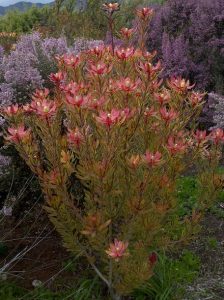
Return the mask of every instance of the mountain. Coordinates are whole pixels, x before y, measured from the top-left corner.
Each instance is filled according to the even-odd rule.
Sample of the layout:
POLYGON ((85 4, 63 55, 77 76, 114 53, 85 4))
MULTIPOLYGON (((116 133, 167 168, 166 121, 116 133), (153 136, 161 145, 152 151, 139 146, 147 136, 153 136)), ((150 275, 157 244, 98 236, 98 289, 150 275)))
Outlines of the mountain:
MULTIPOLYGON (((19 2, 18 0, 0 0, 0 6, 6 7, 7 6, 13 5, 19 2)), ((50 2, 52 2, 52 0, 24 0, 21 2, 37 3, 46 4, 50 2)))
POLYGON ((17 2, 17 3, 6 6, 0 6, 0 15, 3 15, 9 11, 12 10, 26 11, 26 10, 34 5, 41 8, 42 7, 50 2, 52 3, 52 1, 48 1, 48 0, 43 1, 39 0, 40 1, 36 1, 28 2, 27 1, 17 2), (46 2, 44 3, 38 3, 40 2, 46 2))

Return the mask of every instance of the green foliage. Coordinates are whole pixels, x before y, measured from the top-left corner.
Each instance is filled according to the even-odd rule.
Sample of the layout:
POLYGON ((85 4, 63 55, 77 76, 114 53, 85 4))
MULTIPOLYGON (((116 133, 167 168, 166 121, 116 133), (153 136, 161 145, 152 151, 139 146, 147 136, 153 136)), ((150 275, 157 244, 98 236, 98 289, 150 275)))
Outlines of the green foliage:
POLYGON ((42 8, 39 8, 35 6, 33 6, 25 12, 21 12, 16 10, 10 11, 4 16, 0 18, 0 32, 2 31, 7 32, 26 33, 31 32, 36 26, 40 26, 45 25, 49 17, 49 14, 51 10, 47 6, 42 8))
POLYGON ((182 255, 179 259, 175 259, 169 258, 163 254, 159 255, 159 259, 157 264, 154 270, 154 274, 152 278, 134 293, 134 300, 172 300, 177 299, 184 294, 184 286, 190 283, 197 277, 200 266, 200 262, 198 257, 193 253, 189 251, 185 250, 182 255))
POLYGON ((102 292, 100 289, 98 278, 92 279, 83 279, 77 280, 76 285, 69 287, 65 290, 54 292, 49 289, 41 287, 35 289, 31 291, 24 289, 13 283, 9 283, 8 281, 0 281, 0 299, 3 300, 45 300, 72 300, 70 299, 77 300, 86 300, 90 299, 95 300, 104 300, 106 299, 101 297, 102 292))

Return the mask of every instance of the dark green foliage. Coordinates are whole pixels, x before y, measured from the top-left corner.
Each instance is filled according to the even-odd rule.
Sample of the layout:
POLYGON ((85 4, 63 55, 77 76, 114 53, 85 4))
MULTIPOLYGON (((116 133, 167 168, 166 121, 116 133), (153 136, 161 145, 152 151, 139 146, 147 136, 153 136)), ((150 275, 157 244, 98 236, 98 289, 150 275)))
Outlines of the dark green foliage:
POLYGON ((184 285, 193 281, 197 275, 199 270, 200 265, 200 261, 196 255, 189 251, 185 250, 182 254, 181 259, 173 259, 169 258, 163 254, 159 255, 159 259, 154 271, 154 275, 144 286, 140 288, 134 293, 134 300, 171 300, 178 299, 178 295, 179 296, 184 294, 184 285))

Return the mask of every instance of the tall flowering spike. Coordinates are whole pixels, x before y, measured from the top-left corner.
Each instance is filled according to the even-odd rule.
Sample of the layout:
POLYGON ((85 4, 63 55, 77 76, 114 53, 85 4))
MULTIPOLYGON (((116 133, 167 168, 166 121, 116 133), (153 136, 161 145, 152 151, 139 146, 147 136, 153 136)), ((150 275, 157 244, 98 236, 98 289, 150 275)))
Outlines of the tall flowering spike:
POLYGON ((164 107, 160 109, 160 113, 161 117, 166 123, 170 122, 175 119, 178 115, 179 114, 172 109, 174 108, 172 108, 169 110, 168 111, 166 107, 164 107))
POLYGON ((99 112, 99 116, 95 119, 100 123, 104 125, 108 128, 112 128, 110 127, 115 124, 119 121, 120 117, 120 111, 115 109, 112 109, 112 111, 110 113, 102 111, 99 112))
POLYGON ((109 66, 107 65, 103 62, 97 62, 96 64, 92 63, 89 66, 88 70, 91 75, 96 76, 108 74, 112 69, 112 65, 109 66))
POLYGON ((170 92, 167 90, 162 91, 164 92, 159 93, 155 93, 154 96, 157 101, 160 105, 161 106, 162 106, 167 103, 170 102, 171 98, 170 92))
POLYGON ((130 93, 134 92, 138 87, 140 83, 140 80, 133 81, 128 77, 126 78, 121 78, 116 84, 119 90, 121 90, 125 92, 130 93))
POLYGON ((137 15, 141 20, 146 21, 147 21, 153 16, 154 10, 149 8, 150 7, 144 7, 140 9, 137 9, 136 14, 137 12, 137 15))
POLYGON ((26 130, 24 125, 21 125, 17 127, 9 127, 8 130, 9 135, 8 136, 7 135, 5 139, 16 144, 20 143, 21 142, 25 141, 30 138, 30 129, 28 129, 26 130))
POLYGON ((118 59, 122 60, 126 60, 133 57, 135 52, 135 50, 132 46, 131 48, 116 48, 115 51, 115 55, 116 55, 118 59))
POLYGON ((214 144, 218 145, 219 144, 224 142, 224 131, 222 129, 218 128, 216 129, 215 129, 210 133, 210 137, 214 144))
POLYGON ((110 15, 111 15, 115 12, 120 10, 120 4, 116 2, 114 3, 104 3, 102 7, 105 12, 110 15))
POLYGON ((51 73, 49 76, 49 78, 56 86, 60 86, 60 85, 66 78, 66 74, 60 71, 59 72, 54 74, 55 73, 51 73))
POLYGON ((123 256, 127 256, 128 254, 127 250, 128 246, 128 242, 118 241, 120 240, 114 239, 114 243, 111 243, 109 248, 110 249, 106 250, 106 254, 107 253, 109 257, 113 258, 115 261, 119 261, 123 256))
POLYGON ((143 162, 149 166, 149 167, 153 167, 159 165, 161 163, 162 155, 161 153, 157 151, 154 153, 150 152, 147 150, 145 154, 144 156, 143 154, 143 162))
POLYGON ((195 135, 194 133, 194 137, 197 143, 200 144, 206 141, 207 141, 208 138, 206 130, 204 131, 196 130, 195 135))
POLYGON ((183 138, 170 136, 168 139, 167 145, 167 149, 168 149, 171 155, 175 155, 179 153, 181 153, 185 151, 187 147, 187 145, 185 141, 183 141, 183 138))
POLYGON ((192 106, 197 106, 195 105, 201 104, 201 101, 202 103, 204 97, 206 94, 204 93, 192 92, 189 98, 189 101, 192 106))
POLYGON ((121 35, 124 39, 128 40, 132 37, 135 30, 132 28, 130 29, 125 27, 121 29, 120 32, 121 35))
POLYGON ((84 142, 84 137, 82 133, 80 132, 79 128, 75 128, 75 130, 68 129, 67 138, 67 139, 69 143, 69 144, 73 145, 78 148, 80 148, 81 144, 85 143, 84 142))
POLYGON ((185 93, 192 89, 195 85, 196 84, 190 85, 190 80, 186 80, 180 77, 172 77, 171 79, 167 80, 167 83, 170 88, 174 90, 178 93, 185 93))
POLYGON ((3 114, 9 117, 11 117, 17 115, 18 111, 19 113, 19 108, 18 104, 14 104, 16 105, 13 105, 6 107, 2 109, 3 114))

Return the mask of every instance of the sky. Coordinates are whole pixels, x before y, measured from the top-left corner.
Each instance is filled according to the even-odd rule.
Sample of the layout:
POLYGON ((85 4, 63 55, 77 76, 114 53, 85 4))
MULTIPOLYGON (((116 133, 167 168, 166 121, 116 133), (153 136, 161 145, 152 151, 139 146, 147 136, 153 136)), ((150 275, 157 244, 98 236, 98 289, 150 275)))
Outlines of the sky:
POLYGON ((53 1, 51 0, 0 0, 0 6, 6 6, 19 2, 25 2, 40 3, 49 3, 53 1))

